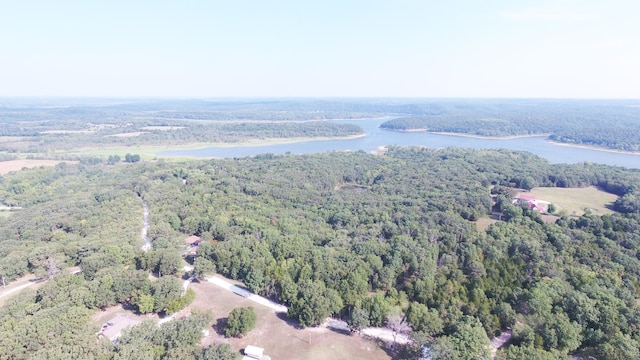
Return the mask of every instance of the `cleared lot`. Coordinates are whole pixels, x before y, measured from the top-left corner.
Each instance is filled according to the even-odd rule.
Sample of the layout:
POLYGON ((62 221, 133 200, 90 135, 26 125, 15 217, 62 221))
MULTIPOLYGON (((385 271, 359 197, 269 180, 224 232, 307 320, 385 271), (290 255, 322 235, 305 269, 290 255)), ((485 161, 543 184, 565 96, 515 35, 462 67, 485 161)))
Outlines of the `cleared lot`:
POLYGON ((211 311, 214 319, 210 333, 201 343, 205 346, 212 343, 229 343, 235 351, 239 351, 248 345, 255 345, 265 349, 265 354, 274 359, 292 359, 313 360, 330 359, 334 360, 363 359, 381 360, 391 358, 380 346, 376 341, 331 330, 326 327, 299 329, 295 323, 287 319, 284 314, 276 314, 272 308, 260 305, 251 300, 240 296, 223 288, 207 282, 194 282, 190 286, 196 293, 196 299, 189 308, 198 308, 211 311), (219 318, 225 319, 233 308, 252 306, 255 310, 258 317, 256 328, 252 329, 244 338, 226 338, 216 332, 219 318))
POLYGON ((16 160, 4 161, 0 162, 0 175, 6 174, 12 171, 18 171, 24 168, 31 168, 43 166, 54 166, 62 162, 71 163, 77 163, 77 161, 70 161, 48 160, 26 160, 16 160))
POLYGON ((540 187, 531 190, 525 194, 535 196, 539 199, 548 201, 555 205, 557 209, 557 213, 564 211, 568 215, 580 216, 584 214, 585 209, 589 209, 593 214, 597 215, 610 214, 614 212, 610 208, 619 196, 602 191, 595 187, 577 188, 562 188, 540 187))

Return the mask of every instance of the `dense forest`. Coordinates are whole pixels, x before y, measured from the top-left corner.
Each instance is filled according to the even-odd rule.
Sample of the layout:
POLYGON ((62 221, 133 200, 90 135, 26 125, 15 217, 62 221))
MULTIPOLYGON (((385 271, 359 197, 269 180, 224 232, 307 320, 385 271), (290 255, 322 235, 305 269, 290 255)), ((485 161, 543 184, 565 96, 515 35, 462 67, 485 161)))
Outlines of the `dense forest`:
POLYGON ((68 152, 74 150, 101 147, 153 146, 172 146, 209 143, 238 143, 271 139, 344 137, 363 134, 363 129, 356 124, 339 124, 329 120, 394 117, 381 126, 386 129, 395 130, 425 129, 435 132, 450 132, 486 136, 505 136, 543 134, 554 141, 630 151, 640 151, 640 103, 630 100, 524 100, 472 99, 288 99, 209 100, 146 99, 0 99, 0 157, 18 153, 40 158, 61 158, 77 161, 77 153, 71 157, 68 152))
POLYGON ((439 102, 439 109, 430 113, 403 117, 385 122, 381 127, 393 130, 425 129, 434 132, 448 132, 484 136, 545 135, 551 140, 571 144, 580 144, 636 152, 640 151, 640 107, 635 101, 536 100, 459 100, 461 101, 439 102))
POLYGON ((315 326, 329 316, 344 318, 354 331, 368 325, 382 326, 391 314, 401 314, 413 328, 414 344, 404 349, 408 359, 427 348, 436 359, 476 359, 487 355, 489 339, 506 328, 513 331, 512 341, 497 353, 500 359, 559 359, 575 353, 603 359, 640 358, 640 205, 640 172, 592 164, 556 165, 527 153, 493 150, 392 148, 379 157, 364 152, 274 156, 269 153, 251 158, 183 162, 89 163, 23 170, 0 177, 0 199, 6 204, 22 208, 0 219, 0 272, 8 282, 30 272, 49 280, 41 287, 8 299, 0 309, 0 358, 99 359, 192 359, 229 358, 229 349, 222 346, 198 349, 199 332, 210 316, 204 313, 158 327, 146 323, 125 334, 117 345, 94 340, 98 325, 90 322, 88 317, 98 309, 118 303, 129 303, 141 312, 174 312, 190 300, 179 294, 178 253, 185 235, 199 235, 203 240, 196 256, 190 257, 197 278, 215 272, 244 282, 249 289, 288 305, 288 316, 304 326, 315 326), (597 186, 620 197, 613 205, 618 213, 602 216, 561 217, 553 224, 542 221, 539 213, 510 204, 512 189, 540 186, 570 187, 597 186), (150 208, 152 251, 141 253, 142 200, 150 208), (499 212, 504 219, 481 231, 473 221, 499 212), (62 269, 78 265, 83 273, 71 276, 62 269), (164 275, 150 283, 148 271, 164 275))
POLYGON ((173 146, 200 143, 235 143, 269 139, 344 137, 364 134, 361 127, 351 124, 340 124, 325 120, 330 119, 345 119, 381 116, 377 111, 388 107, 354 103, 344 103, 318 100, 296 101, 274 100, 242 101, 128 99, 0 99, 0 155, 20 153, 42 158, 77 160, 77 155, 69 155, 68 151, 88 148, 150 145, 173 146))

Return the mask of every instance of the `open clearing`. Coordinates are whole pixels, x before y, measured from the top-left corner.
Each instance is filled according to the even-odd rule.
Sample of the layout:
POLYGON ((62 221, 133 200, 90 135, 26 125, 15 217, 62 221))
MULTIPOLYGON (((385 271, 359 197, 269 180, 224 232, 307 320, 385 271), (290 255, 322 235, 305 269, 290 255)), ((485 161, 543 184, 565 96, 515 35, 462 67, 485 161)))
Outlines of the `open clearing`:
POLYGON ((146 130, 155 131, 153 130, 160 131, 167 131, 183 129, 186 128, 183 126, 146 126, 141 128, 142 130, 146 130))
POLYGON ((229 343, 235 351, 239 351, 249 345, 259 346, 265 349, 265 354, 274 359, 303 359, 313 360, 328 359, 337 360, 358 359, 387 360, 391 357, 381 348, 377 341, 363 338, 357 335, 344 334, 323 327, 300 329, 283 314, 278 315, 271 309, 263 306, 205 281, 199 283, 195 282, 189 286, 196 292, 196 300, 188 307, 211 310, 214 320, 209 335, 202 340, 202 345, 207 346, 213 343, 229 343), (258 318, 256 327, 243 338, 226 338, 216 332, 217 319, 226 318, 233 308, 252 306, 255 310, 258 318))
POLYGON ((45 283, 43 282, 38 282, 34 274, 28 274, 8 284, 4 287, 3 289, 0 282, 0 306, 3 306, 6 300, 10 297, 20 292, 24 289, 29 288, 36 289, 45 283))
POLYGON ((45 131, 41 131, 40 134, 90 134, 96 132, 92 130, 47 130, 45 131))
POLYGON ((118 137, 122 138, 135 137, 145 134, 147 132, 129 132, 125 133, 121 133, 109 135, 104 135, 107 137, 118 137))
POLYGON ((548 201, 555 205, 557 209, 557 213, 564 211, 567 215, 580 216, 584 214, 584 209, 589 209, 595 215, 601 215, 614 213, 609 207, 617 200, 618 196, 600 190, 595 187, 577 188, 538 187, 531 190, 526 194, 535 196, 539 199, 548 201))
POLYGON ((486 231, 489 227, 491 225, 497 222, 498 222, 498 220, 487 217, 482 217, 475 221, 476 226, 479 231, 486 231))
POLYGON ((31 168, 43 166, 54 166, 58 164, 63 162, 70 163, 77 163, 77 161, 71 161, 49 160, 29 160, 26 159, 22 160, 16 160, 4 161, 0 162, 0 175, 3 175, 13 171, 18 171, 24 168, 31 168))

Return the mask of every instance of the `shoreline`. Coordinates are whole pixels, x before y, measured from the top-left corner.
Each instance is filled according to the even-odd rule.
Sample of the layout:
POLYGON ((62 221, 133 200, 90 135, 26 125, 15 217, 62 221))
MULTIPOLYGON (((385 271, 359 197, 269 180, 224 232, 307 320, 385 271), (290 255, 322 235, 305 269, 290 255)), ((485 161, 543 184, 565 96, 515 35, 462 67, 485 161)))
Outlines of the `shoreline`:
POLYGON ((241 147, 252 147, 276 145, 316 141, 349 140, 365 137, 366 133, 353 135, 334 137, 305 137, 283 138, 252 139, 248 141, 244 141, 232 143, 205 143, 199 142, 171 145, 155 145, 151 144, 147 145, 123 146, 92 148, 74 149, 68 152, 74 154, 80 153, 87 154, 91 154, 95 156, 104 156, 118 154, 124 156, 125 153, 138 153, 142 156, 150 159, 155 157, 160 158, 191 158, 194 156, 174 155, 159 155, 160 152, 178 150, 197 150, 212 147, 228 148, 241 147))
POLYGON ((361 138, 367 136, 364 132, 363 134, 335 137, 305 137, 281 138, 251 139, 253 140, 231 143, 203 143, 185 144, 185 145, 168 148, 163 148, 166 150, 159 150, 161 151, 177 149, 180 150, 192 150, 210 147, 225 147, 229 148, 233 147, 254 146, 264 146, 286 144, 303 142, 314 141, 346 140, 361 138))
POLYGON ((588 150, 600 151, 605 152, 621 154, 629 155, 633 155, 640 156, 640 152, 629 151, 613 149, 588 145, 566 143, 549 140, 545 140, 554 145, 561 146, 577 148, 588 150))
MULTIPOLYGON (((550 133, 546 134, 517 135, 505 136, 488 136, 450 132, 432 132, 425 128, 420 129, 394 130, 385 129, 385 130, 403 132, 424 132, 436 135, 462 137, 487 140, 512 140, 522 138, 549 137, 550 133)), ((640 151, 637 152, 606 148, 590 145, 565 143, 551 140, 545 140, 545 141, 554 145, 578 148, 582 149, 614 153, 630 155, 640 155, 640 151)))
POLYGON ((459 133, 449 132, 432 132, 425 130, 427 132, 435 135, 452 136, 465 137, 470 138, 492 140, 510 140, 522 138, 548 137, 550 134, 547 133, 543 134, 534 134, 520 135, 498 136, 486 136, 480 135, 459 133))

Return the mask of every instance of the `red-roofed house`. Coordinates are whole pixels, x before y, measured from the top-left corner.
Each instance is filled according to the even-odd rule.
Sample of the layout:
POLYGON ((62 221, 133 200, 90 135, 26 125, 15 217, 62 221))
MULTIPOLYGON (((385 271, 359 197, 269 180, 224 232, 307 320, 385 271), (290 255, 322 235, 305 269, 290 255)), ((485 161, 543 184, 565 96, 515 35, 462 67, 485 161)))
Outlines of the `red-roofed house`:
POLYGON ((522 194, 517 194, 512 203, 519 206, 528 206, 532 210, 538 211, 542 213, 546 213, 548 208, 549 202, 547 201, 541 200, 534 196, 522 194))
POLYGON ((196 246, 199 245, 200 239, 201 238, 195 235, 191 235, 185 239, 185 243, 188 245, 192 246, 196 246))
POLYGON ((195 235, 191 235, 185 239, 185 243, 187 244, 189 251, 189 255, 195 255, 197 251, 201 238, 195 235))

